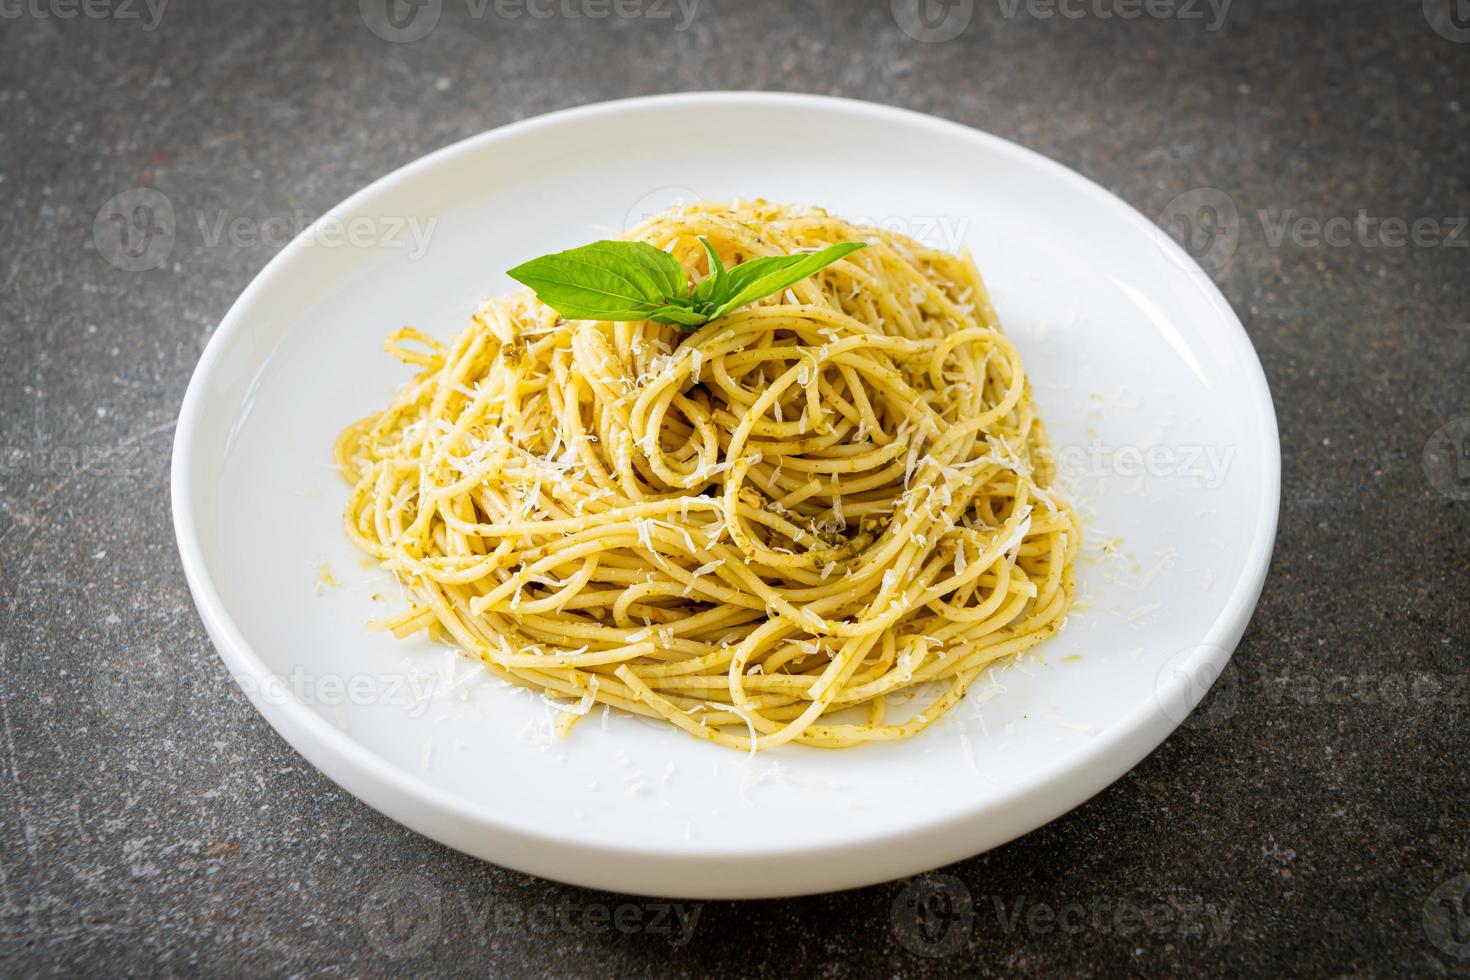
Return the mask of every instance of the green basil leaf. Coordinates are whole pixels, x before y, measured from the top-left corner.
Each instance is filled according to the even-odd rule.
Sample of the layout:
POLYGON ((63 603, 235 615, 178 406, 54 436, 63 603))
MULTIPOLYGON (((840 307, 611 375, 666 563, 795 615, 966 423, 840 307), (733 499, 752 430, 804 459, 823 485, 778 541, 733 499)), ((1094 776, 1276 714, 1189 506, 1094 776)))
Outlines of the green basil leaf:
POLYGON ((814 254, 764 257, 727 269, 706 238, 698 238, 709 262, 710 274, 692 290, 683 266, 672 255, 644 242, 604 241, 535 259, 509 270, 509 276, 534 289, 539 299, 566 318, 607 321, 650 321, 678 325, 688 331, 750 303, 783 290, 866 245, 863 241, 832 245, 814 254))
POLYGON ((510 277, 532 288, 542 301, 570 319, 641 320, 668 306, 688 303, 688 280, 682 265, 668 253, 642 242, 604 241, 535 259, 509 270, 510 277))
POLYGON ((636 308, 622 309, 614 309, 610 307, 580 307, 573 304, 548 301, 545 296, 540 296, 543 302, 554 309, 564 318, 569 320, 618 321, 634 322, 649 319, 653 313, 657 312, 664 307, 650 304, 636 308))
POLYGON ((764 257, 740 264, 730 271, 723 284, 725 294, 714 298, 715 306, 710 312, 711 320, 726 315, 734 310, 781 291, 852 253, 866 247, 866 242, 847 242, 830 246, 813 254, 764 257))
POLYGON ((695 328, 709 321, 710 317, 685 307, 672 305, 668 305, 648 315, 646 319, 656 322, 679 325, 686 328, 695 328))
POLYGON ((709 276, 695 287, 693 298, 696 304, 719 302, 718 298, 724 295, 727 275, 723 262, 705 237, 701 236, 698 240, 705 250, 710 270, 709 276))
POLYGON ((690 291, 688 276, 682 264, 668 252, 643 242, 607 242, 615 249, 616 253, 632 259, 654 280, 666 299, 672 301, 680 301, 687 297, 690 291))

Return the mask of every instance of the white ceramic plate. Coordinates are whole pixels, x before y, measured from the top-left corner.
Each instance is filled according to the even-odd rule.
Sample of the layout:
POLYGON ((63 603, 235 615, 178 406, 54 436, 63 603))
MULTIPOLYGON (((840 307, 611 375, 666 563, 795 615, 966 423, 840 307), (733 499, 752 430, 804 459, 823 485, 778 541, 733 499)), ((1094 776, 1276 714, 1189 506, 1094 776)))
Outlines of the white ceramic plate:
POLYGON ((1279 443, 1265 378, 1241 325, 1205 274, 1146 219, 1088 180, 1023 148, 962 126, 893 108, 818 97, 729 93, 647 98, 586 107, 507 126, 438 151, 358 192, 275 258, 233 306, 208 345, 187 393, 177 430, 172 477, 174 518, 183 564, 202 618, 229 669, 276 730, 334 781, 393 819, 466 853, 545 877, 624 892, 702 898, 782 896, 869 884, 934 868, 998 845, 1067 812, 1118 778, 1174 729, 1230 656, 1258 599, 1274 538, 1279 489, 1279 443), (950 718, 915 740, 837 752, 790 746, 752 759, 634 717, 594 715, 563 742, 550 740, 548 706, 423 639, 400 643, 362 624, 397 608, 398 587, 350 548, 339 525, 346 488, 329 464, 332 439, 345 424, 383 405, 409 372, 381 352, 382 336, 407 323, 446 338, 460 330, 480 299, 512 289, 502 270, 532 256, 584 243, 680 200, 756 197, 818 205, 950 248, 970 246, 1022 355, 1087 525, 1078 608, 1060 637, 976 687, 950 718))

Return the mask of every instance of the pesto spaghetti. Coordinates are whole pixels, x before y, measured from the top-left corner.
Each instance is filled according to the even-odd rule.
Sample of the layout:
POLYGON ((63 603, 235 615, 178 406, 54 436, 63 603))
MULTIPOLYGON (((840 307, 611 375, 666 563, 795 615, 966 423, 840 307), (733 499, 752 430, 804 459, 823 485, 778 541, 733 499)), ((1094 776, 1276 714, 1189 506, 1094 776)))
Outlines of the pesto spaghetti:
POLYGON ((836 747, 910 737, 945 715, 986 666, 1039 644, 1058 629, 1071 600, 1080 532, 1073 510, 1052 487, 1053 471, 1020 358, 1003 333, 974 263, 880 229, 854 226, 814 208, 740 202, 677 209, 653 218, 626 235, 672 255, 696 284, 761 258, 831 251, 830 264, 782 291, 701 323, 564 318, 529 289, 486 302, 465 330, 446 345, 408 327, 388 338, 387 351, 420 371, 386 410, 351 425, 338 438, 335 460, 352 485, 344 523, 352 540, 400 579, 414 600, 408 611, 377 624, 403 637, 427 629, 484 661, 495 674, 552 698, 562 734, 598 703, 672 723, 698 737, 749 752, 788 743, 836 747))

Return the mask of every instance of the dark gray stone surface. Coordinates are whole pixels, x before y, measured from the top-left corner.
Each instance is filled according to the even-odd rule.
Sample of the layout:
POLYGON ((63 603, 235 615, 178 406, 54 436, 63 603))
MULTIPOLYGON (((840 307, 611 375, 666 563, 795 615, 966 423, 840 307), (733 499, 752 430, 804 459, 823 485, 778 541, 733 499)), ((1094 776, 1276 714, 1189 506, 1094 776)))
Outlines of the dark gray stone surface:
POLYGON ((1070 18, 1029 0, 953 2, 965 29, 947 42, 942 18, 904 33, 890 3, 700 0, 686 29, 678 4, 619 0, 639 17, 568 17, 610 8, 588 0, 522 5, 443 0, 439 23, 421 40, 392 44, 368 29, 356 3, 169 3, 158 18, 139 0, 5 0, 0 5, 0 902, 0 974, 111 972, 902 975, 1252 972, 1304 975, 1464 974, 1470 967, 1470 736, 1470 421, 1430 438, 1470 408, 1470 28, 1447 0, 1237 0, 1219 17, 1204 0, 1178 0, 1175 17, 1101 17, 1141 8, 1128 0, 1062 0, 1070 18), (1152 216, 1191 188, 1221 189, 1238 207, 1239 248, 1212 271, 1254 338, 1274 391, 1285 455, 1281 530, 1266 593, 1207 724, 1188 727, 1090 804, 1015 843, 924 880, 802 900, 700 906, 691 936, 651 903, 546 883, 465 858, 402 829, 333 787, 274 734, 230 682, 196 618, 175 554, 166 481, 173 423, 191 370, 214 325, 275 247, 207 237, 185 219, 163 267, 134 273, 105 261, 111 195, 147 185, 165 194, 180 215, 315 216, 376 176, 463 136, 549 110, 625 95, 719 87, 829 92, 921 109, 1017 140, 1087 174, 1152 216), (1273 231, 1286 213, 1313 221, 1368 216, 1331 244, 1273 231), (914 926, 914 901, 965 898, 953 916, 914 926), (1426 220, 1417 243, 1393 245, 1386 219, 1426 220))

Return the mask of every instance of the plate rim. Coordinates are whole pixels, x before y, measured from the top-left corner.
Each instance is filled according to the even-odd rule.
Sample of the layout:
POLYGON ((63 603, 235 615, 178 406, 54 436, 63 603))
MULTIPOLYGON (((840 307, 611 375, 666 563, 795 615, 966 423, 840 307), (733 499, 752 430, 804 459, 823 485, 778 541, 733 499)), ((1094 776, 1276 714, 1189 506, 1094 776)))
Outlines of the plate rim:
POLYGON ((986 851, 1058 819, 1125 775, 1178 727, 1154 699, 1137 707, 1070 754, 1065 765, 1008 785, 1001 799, 967 807, 954 815, 819 847, 746 843, 741 849, 715 848, 708 842, 633 841, 614 847, 549 832, 472 804, 379 756, 322 717, 296 696, 267 702, 256 696, 273 673, 245 639, 210 575, 198 533, 191 449, 208 398, 206 388, 220 367, 229 341, 249 327, 248 309, 301 253, 316 226, 351 212, 362 201, 447 159, 541 130, 596 117, 693 105, 714 109, 754 105, 811 110, 907 124, 979 142, 1055 175, 1104 200, 1152 236, 1171 258, 1192 274, 1205 299, 1217 308, 1230 347, 1240 356, 1247 395, 1259 415, 1263 471, 1254 534, 1241 569, 1214 622, 1179 668, 1192 678, 1219 676, 1254 613, 1267 576, 1278 526, 1281 470, 1279 428, 1265 372, 1243 323, 1218 288, 1187 253, 1131 204, 1081 173, 1022 145, 956 121, 896 106, 814 93, 710 91, 632 97, 571 107, 509 123, 443 146, 379 177, 335 205, 267 262, 228 308, 201 355, 182 401, 173 443, 170 473, 171 514, 186 581, 207 632, 232 677, 271 726, 302 756, 353 796, 410 829, 473 856, 535 875, 589 887, 664 897, 724 899, 788 896, 863 886, 921 872, 986 851), (713 872, 780 861, 791 872, 778 875, 756 872, 725 880, 697 869, 713 872), (468 845, 462 835, 468 824, 480 835, 468 845), (1029 809, 1049 814, 1040 820, 1021 812, 1029 809))

